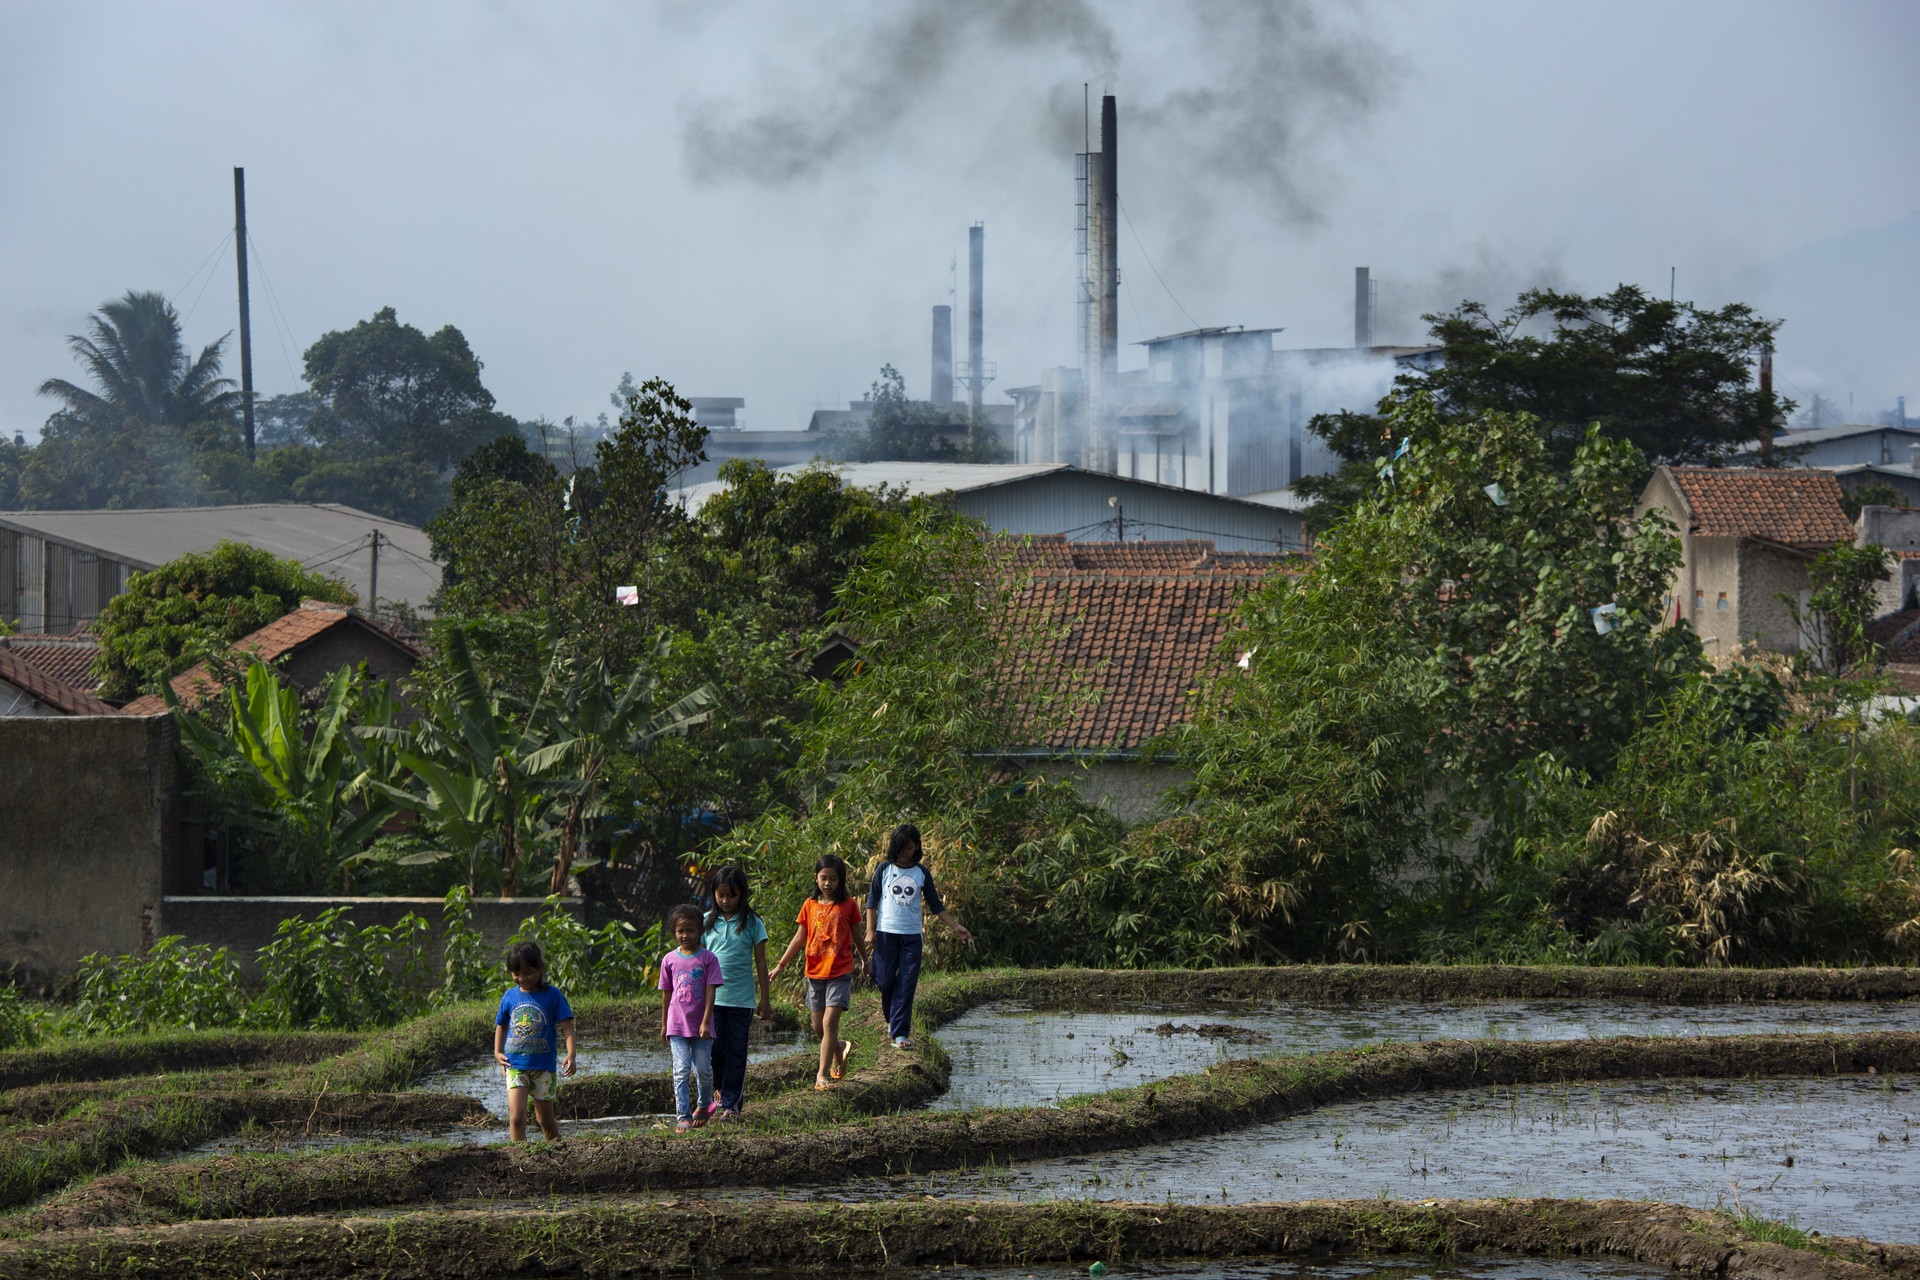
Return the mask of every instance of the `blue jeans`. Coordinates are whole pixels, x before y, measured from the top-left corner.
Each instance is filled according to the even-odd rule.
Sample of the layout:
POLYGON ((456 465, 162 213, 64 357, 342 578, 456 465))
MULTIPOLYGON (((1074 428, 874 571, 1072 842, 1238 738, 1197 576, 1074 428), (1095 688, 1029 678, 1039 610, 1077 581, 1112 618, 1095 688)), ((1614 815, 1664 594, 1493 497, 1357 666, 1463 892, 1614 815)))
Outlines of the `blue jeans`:
POLYGON ((873 975, 891 1037, 897 1039, 911 1037, 913 1004, 922 963, 923 935, 877 932, 873 955, 873 975))
POLYGON ((713 1043, 711 1038, 672 1036, 669 1040, 677 1116, 678 1120, 691 1120, 696 1107, 705 1109, 712 1090, 711 1058, 713 1043))
POLYGON ((754 1010, 750 1007, 735 1007, 716 1004, 712 1011, 714 1037, 712 1041, 712 1071, 714 1086, 719 1092, 723 1108, 737 1113, 741 1110, 750 1029, 754 1010))

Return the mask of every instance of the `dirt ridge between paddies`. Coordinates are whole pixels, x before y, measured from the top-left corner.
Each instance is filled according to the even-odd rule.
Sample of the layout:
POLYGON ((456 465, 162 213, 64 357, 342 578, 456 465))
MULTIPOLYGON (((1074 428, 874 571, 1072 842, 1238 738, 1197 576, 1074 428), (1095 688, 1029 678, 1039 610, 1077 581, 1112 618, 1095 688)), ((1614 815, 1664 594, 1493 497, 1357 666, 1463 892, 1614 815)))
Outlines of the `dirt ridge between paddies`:
POLYGON ((99 1081, 172 1072, 248 1068, 303 1066, 346 1053, 364 1038, 354 1033, 245 1030, 190 1031, 90 1040, 0 1052, 0 1091, 47 1083, 99 1081))
POLYGON ((931 975, 920 987, 918 1015, 934 1028, 980 1004, 1013 998, 1037 1007, 1090 1009, 1109 1002, 1127 1001, 1230 1005, 1252 1001, 1342 1004, 1392 1000, 1413 1001, 1540 999, 1631 999, 1683 1005, 1702 1005, 1782 1000, 1847 1002, 1920 1000, 1920 967, 1767 969, 1463 965, 1295 965, 1194 970, 983 970, 931 975))
MULTIPOLYGON (((1920 1071, 1920 1031, 1565 1041, 1443 1041, 1348 1048, 1318 1054, 1223 1061, 1200 1073, 1068 1100, 1061 1107, 851 1116, 844 1110, 821 1115, 830 1127, 775 1133, 756 1125, 680 1138, 650 1134, 569 1141, 558 1148, 410 1148, 148 1165, 105 1176, 0 1224, 4 1235, 139 1223, 332 1212, 422 1203, 735 1186, 798 1186, 1124 1149, 1220 1132, 1343 1102, 1435 1089, 1616 1079, 1807 1077, 1920 1071)), ((899 1075, 913 1064, 898 1061, 870 1075, 899 1075)), ((834 1095, 806 1095, 807 1100, 830 1103, 834 1095)))
POLYGON ((218 1222, 163 1229, 120 1229, 0 1243, 0 1275, 40 1280, 109 1274, 128 1278, 192 1275, 208 1280, 316 1280, 371 1272, 397 1280, 435 1280, 484 1274, 613 1276, 712 1273, 753 1269, 856 1273, 903 1267, 1036 1265, 1180 1258, 1329 1257, 1359 1254, 1450 1255, 1488 1251, 1534 1255, 1626 1258, 1682 1273, 1738 1280, 1909 1280, 1920 1273, 1920 1248, 1838 1239, 1803 1248, 1759 1240, 1725 1213, 1644 1201, 1507 1200, 1327 1201, 1212 1207, 1058 1201, 1016 1204, 959 1201, 845 1204, 667 1202, 536 1211, 440 1211, 374 1219, 290 1218, 218 1222))

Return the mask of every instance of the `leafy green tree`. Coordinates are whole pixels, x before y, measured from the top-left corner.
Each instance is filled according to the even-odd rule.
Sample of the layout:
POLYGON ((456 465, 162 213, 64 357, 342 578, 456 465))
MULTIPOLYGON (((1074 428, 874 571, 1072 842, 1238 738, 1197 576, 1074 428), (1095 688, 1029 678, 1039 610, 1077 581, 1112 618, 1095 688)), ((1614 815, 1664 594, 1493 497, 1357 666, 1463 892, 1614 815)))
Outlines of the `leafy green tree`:
POLYGON ((699 571, 706 589, 733 606, 759 600, 791 627, 813 627, 833 609, 836 591, 878 537, 897 528, 908 505, 904 493, 866 490, 845 485, 829 468, 810 468, 794 474, 781 474, 756 461, 731 460, 721 466, 720 477, 726 487, 706 500, 689 532, 688 552, 701 560, 699 571))
POLYGON ((94 666, 103 699, 126 700, 150 690, 196 662, 219 657, 234 641, 287 614, 307 598, 350 605, 357 599, 345 583, 245 544, 227 541, 209 552, 188 554, 148 572, 130 575, 126 590, 108 602, 94 626, 102 645, 94 666))
POLYGON ((1444 361, 1433 372, 1401 374, 1375 414, 1347 412, 1314 417, 1311 426, 1344 462, 1337 474, 1299 480, 1297 490, 1314 501, 1316 529, 1355 503, 1373 484, 1375 464, 1394 448, 1396 437, 1388 415, 1420 394, 1430 397, 1440 417, 1464 422, 1489 412, 1529 414, 1555 467, 1566 468, 1595 422, 1608 438, 1632 444, 1652 463, 1719 463, 1771 439, 1774 424, 1793 409, 1792 401, 1766 397, 1752 385, 1755 361, 1780 326, 1739 303, 1713 311, 1657 299, 1625 284, 1608 294, 1591 297, 1549 290, 1529 290, 1498 317, 1482 302, 1468 301, 1451 313, 1425 316, 1444 361))
POLYGON ((494 399, 481 382, 481 364, 458 329, 447 325, 430 337, 411 325, 401 325, 393 308, 385 307, 347 331, 330 331, 310 346, 304 356, 305 378, 317 403, 305 429, 317 443, 356 457, 396 455, 438 471, 452 467, 480 444, 514 427, 512 421, 494 410, 494 399))
MULTIPOLYGON (((1313 561, 1296 576, 1276 576, 1248 598, 1233 646, 1248 664, 1206 685, 1194 723, 1168 745, 1196 774, 1188 799, 1200 807, 1213 850, 1243 857, 1242 896, 1275 903, 1267 923, 1247 941, 1256 954, 1382 956, 1403 945, 1390 878, 1416 859, 1444 867, 1471 818, 1487 819, 1481 844, 1498 854, 1526 805, 1525 769, 1542 758, 1603 774, 1638 727, 1645 711, 1702 666, 1697 641, 1686 626, 1662 627, 1679 545, 1661 515, 1632 519, 1638 451, 1592 429, 1564 473, 1552 465, 1540 430, 1524 416, 1490 413, 1472 422, 1449 421, 1418 395, 1393 413, 1391 428, 1407 444, 1352 510, 1328 530, 1313 561)), ((1482 879, 1469 870, 1463 893, 1471 899, 1482 879)))
POLYGON ((1538 425, 1523 415, 1489 412, 1475 422, 1454 422, 1440 416, 1423 397, 1415 397, 1391 419, 1409 450, 1376 485, 1376 511, 1391 511, 1399 524, 1382 527, 1377 514, 1359 514, 1350 536, 1403 536, 1392 545, 1407 575, 1399 625, 1420 644, 1446 726, 1442 758, 1487 799, 1516 765, 1545 753, 1583 767, 1601 768, 1636 729, 1641 712, 1701 665, 1699 644, 1688 625, 1664 626, 1681 552, 1671 522, 1659 511, 1632 518, 1643 460, 1636 447, 1590 427, 1565 470, 1555 465, 1538 425))
POLYGON ((1796 614, 1803 634, 1812 641, 1803 656, 1824 671, 1836 675, 1846 674, 1876 655, 1866 629, 1879 611, 1878 584, 1887 578, 1895 562, 1891 552, 1877 545, 1858 547, 1843 544, 1831 548, 1814 558, 1808 566, 1809 598, 1803 610, 1796 597, 1782 592, 1778 598, 1796 614))
POLYGON ((851 461, 1003 462, 1007 454, 984 415, 975 418, 966 407, 912 400, 907 394, 903 376, 891 364, 884 365, 868 396, 871 407, 864 433, 857 432, 837 443, 851 461))
MULTIPOLYGON (((638 656, 651 641, 654 628, 672 611, 678 575, 662 555, 687 518, 667 492, 670 481, 703 458, 706 432, 692 419, 690 405, 663 380, 651 379, 630 396, 616 432, 595 447, 594 465, 564 477, 543 461, 498 441, 470 468, 456 474, 457 499, 427 526, 435 556, 446 568, 439 608, 449 615, 478 616, 503 610, 524 614, 560 612, 575 630, 596 634, 612 655, 638 656), (618 605, 616 590, 627 585, 640 590, 637 607, 618 605)), ((521 670, 533 652, 523 644, 521 670)))

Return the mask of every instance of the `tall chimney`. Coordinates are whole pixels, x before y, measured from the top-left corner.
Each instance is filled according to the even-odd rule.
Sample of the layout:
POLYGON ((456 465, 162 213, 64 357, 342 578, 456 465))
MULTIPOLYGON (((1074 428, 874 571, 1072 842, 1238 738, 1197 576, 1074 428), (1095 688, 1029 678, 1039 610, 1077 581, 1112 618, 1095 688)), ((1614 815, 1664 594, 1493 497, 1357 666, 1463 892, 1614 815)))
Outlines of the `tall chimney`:
POLYGON ((1095 227, 1098 237, 1095 267, 1098 367, 1089 371, 1093 448, 1088 462, 1089 468, 1110 473, 1118 471, 1114 422, 1117 406, 1118 303, 1119 275, 1118 265, 1117 110, 1115 96, 1103 94, 1101 114, 1101 147, 1097 167, 1098 181, 1091 195, 1097 199, 1095 227))
POLYGON ((951 306, 939 305, 932 308, 931 376, 929 400, 935 405, 950 405, 953 400, 953 351, 951 306))
POLYGON ((1364 266, 1355 268, 1354 347, 1369 347, 1373 345, 1373 327, 1372 323, 1370 269, 1364 266))
POLYGON ((976 223, 971 226, 969 234, 970 262, 970 284, 968 326, 969 359, 968 400, 970 410, 976 414, 981 410, 984 381, 983 348, 983 255, 984 223, 976 223))
POLYGON ((1761 349, 1759 359, 1759 387, 1763 420, 1760 448, 1760 461, 1763 466, 1772 466, 1772 452, 1777 423, 1773 383, 1773 349, 1770 342, 1761 349))

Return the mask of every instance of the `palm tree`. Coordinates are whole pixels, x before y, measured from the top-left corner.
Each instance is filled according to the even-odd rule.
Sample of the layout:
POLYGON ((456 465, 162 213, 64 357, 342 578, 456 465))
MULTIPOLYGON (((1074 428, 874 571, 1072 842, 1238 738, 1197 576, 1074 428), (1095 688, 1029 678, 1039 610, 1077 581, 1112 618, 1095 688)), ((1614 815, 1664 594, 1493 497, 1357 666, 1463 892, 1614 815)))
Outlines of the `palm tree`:
POLYGON ((197 359, 189 360, 176 310, 161 293, 129 291, 123 298, 106 303, 89 321, 90 336, 70 335, 67 342, 99 390, 89 391, 63 379, 48 379, 39 386, 39 393, 59 399, 75 422, 111 430, 122 430, 136 424, 184 429, 208 421, 228 421, 241 409, 241 395, 230 380, 218 376, 225 337, 203 349, 197 359))

